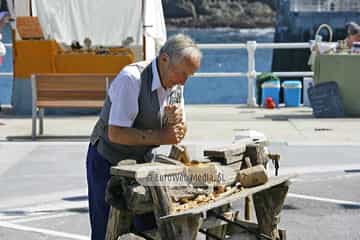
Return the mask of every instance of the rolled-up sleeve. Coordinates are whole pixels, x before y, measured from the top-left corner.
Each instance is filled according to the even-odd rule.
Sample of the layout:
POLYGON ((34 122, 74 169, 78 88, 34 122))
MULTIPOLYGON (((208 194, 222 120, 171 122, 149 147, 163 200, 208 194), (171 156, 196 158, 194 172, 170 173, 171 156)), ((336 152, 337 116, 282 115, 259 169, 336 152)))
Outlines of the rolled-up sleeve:
POLYGON ((140 74, 138 70, 134 67, 126 67, 114 80, 111 85, 108 92, 111 103, 111 106, 109 116, 109 120, 108 124, 111 125, 123 127, 131 127, 138 113, 138 98, 140 91, 140 74))

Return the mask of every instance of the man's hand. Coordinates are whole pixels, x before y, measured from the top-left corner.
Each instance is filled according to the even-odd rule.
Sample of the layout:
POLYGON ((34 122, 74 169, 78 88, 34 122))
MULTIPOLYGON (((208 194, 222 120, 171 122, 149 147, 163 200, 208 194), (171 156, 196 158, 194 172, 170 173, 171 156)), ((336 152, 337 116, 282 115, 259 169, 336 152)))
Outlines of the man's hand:
POLYGON ((183 110, 179 104, 171 104, 173 105, 168 105, 164 107, 165 124, 166 126, 175 125, 180 123, 183 122, 183 110))
POLYGON ((186 131, 184 123, 179 123, 179 124, 168 126, 165 127, 161 129, 161 133, 162 142, 164 142, 166 144, 177 144, 184 138, 186 131))

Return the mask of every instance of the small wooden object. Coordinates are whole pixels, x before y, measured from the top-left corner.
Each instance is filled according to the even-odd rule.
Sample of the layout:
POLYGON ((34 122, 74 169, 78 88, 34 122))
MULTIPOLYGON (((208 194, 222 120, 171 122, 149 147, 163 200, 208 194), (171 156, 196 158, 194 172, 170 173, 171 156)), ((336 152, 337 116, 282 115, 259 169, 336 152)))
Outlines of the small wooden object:
POLYGON ((220 162, 223 164, 228 165, 242 160, 243 158, 243 154, 246 150, 246 145, 245 143, 243 144, 235 144, 227 146, 216 148, 212 148, 204 150, 204 156, 206 156, 211 159, 211 160, 220 162))
POLYGON ((262 165, 259 165, 252 167, 239 171, 239 173, 237 175, 237 180, 240 181, 241 185, 244 187, 252 187, 264 184, 265 183, 268 181, 268 176, 265 169, 262 165))
POLYGON ((172 146, 169 157, 177 160, 185 164, 186 165, 190 165, 191 161, 189 154, 185 146, 179 145, 172 145, 172 146))

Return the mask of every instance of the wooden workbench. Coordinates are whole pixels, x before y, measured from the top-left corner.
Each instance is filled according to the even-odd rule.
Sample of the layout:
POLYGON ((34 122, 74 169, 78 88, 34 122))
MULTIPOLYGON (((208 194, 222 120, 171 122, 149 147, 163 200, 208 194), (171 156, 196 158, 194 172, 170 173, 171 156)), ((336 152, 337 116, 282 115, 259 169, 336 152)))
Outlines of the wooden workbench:
MULTIPOLYGON (((179 212, 172 212, 171 207, 170 187, 153 184, 139 191, 139 186, 131 187, 128 182, 138 178, 142 178, 157 175, 161 172, 162 175, 177 174, 183 171, 181 165, 173 165, 155 162, 151 163, 128 165, 119 165, 111 168, 112 175, 123 179, 122 190, 128 208, 120 210, 111 207, 108 225, 107 236, 107 240, 121 239, 120 235, 126 234, 130 232, 134 214, 136 214, 153 211, 156 218, 157 230, 155 239, 195 239, 199 231, 218 237, 218 239, 222 239, 226 234, 231 236, 231 239, 239 239, 240 237, 250 233, 250 239, 258 239, 255 237, 261 237, 264 239, 285 239, 285 235, 283 231, 279 231, 277 227, 279 220, 279 215, 283 205, 289 186, 289 180, 292 176, 271 177, 268 182, 262 185, 254 187, 242 189, 241 191, 212 202, 196 207, 179 212), (247 197, 252 197, 257 218, 257 223, 251 223, 238 219, 235 213, 231 213, 230 204, 247 197), (248 229, 245 233, 238 225, 242 226, 248 229), (231 224, 227 224, 226 219, 230 220, 231 224), (222 220, 221 217, 227 218, 222 220)), ((123 239, 128 239, 128 235, 123 239)))

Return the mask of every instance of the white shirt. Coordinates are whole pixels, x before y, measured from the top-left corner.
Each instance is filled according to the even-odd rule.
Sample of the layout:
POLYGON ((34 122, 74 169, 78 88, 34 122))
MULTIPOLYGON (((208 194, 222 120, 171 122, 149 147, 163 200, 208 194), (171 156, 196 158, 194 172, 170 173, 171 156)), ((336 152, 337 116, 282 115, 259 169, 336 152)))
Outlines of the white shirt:
MULTIPOLYGON (((111 106, 109 116, 109 120, 108 124, 123 127, 132 127, 138 113, 138 98, 140 93, 141 79, 141 74, 137 66, 129 65, 122 70, 112 82, 108 92, 109 97, 111 102, 111 106)), ((160 107, 161 119, 163 119, 164 108, 168 103, 168 98, 171 91, 170 89, 164 89, 161 84, 156 64, 156 58, 151 62, 153 75, 152 86, 152 91, 157 91, 158 98, 160 107)), ((181 105, 184 110, 184 100, 182 94, 181 105)), ((183 117, 185 120, 185 115, 183 117)))

